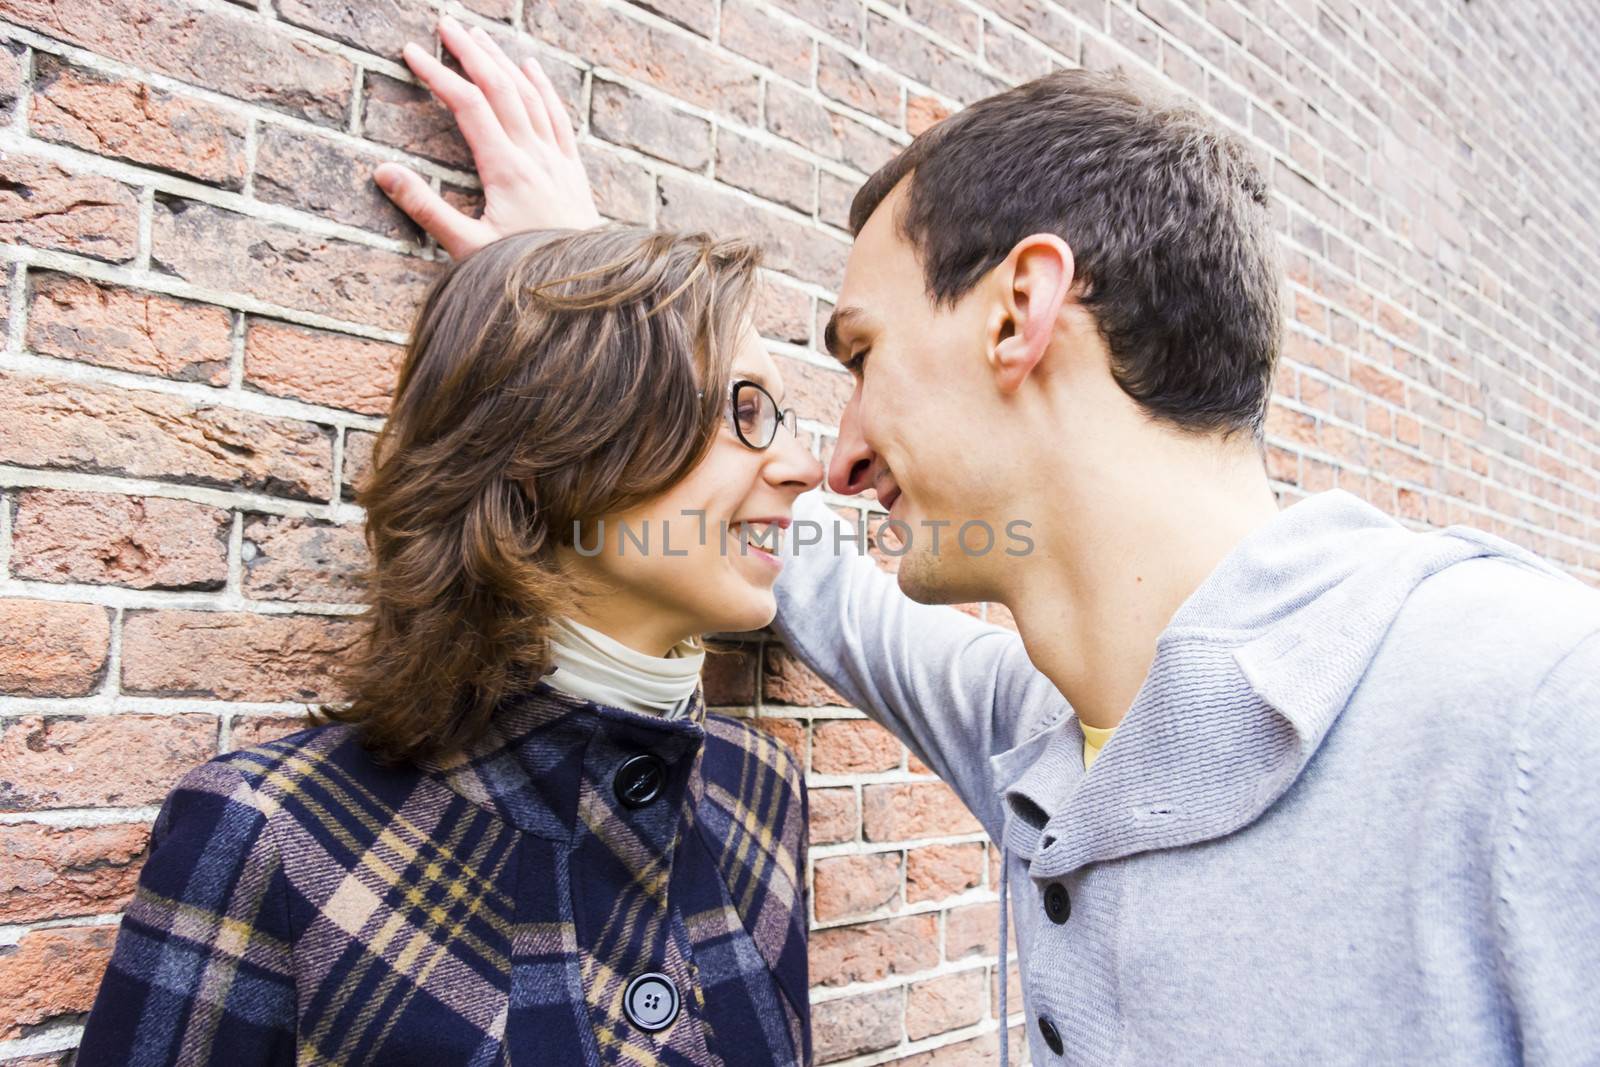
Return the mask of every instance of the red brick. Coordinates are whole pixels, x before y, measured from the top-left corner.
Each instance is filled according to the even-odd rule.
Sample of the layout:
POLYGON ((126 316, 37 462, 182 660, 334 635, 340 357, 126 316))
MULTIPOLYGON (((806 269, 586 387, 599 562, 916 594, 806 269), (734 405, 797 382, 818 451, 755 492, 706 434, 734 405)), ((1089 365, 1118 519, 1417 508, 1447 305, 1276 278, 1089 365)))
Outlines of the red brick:
POLYGON ((120 714, 82 717, 32 716, 7 721, 0 735, 0 766, 6 767, 4 781, 0 783, 0 807, 16 811, 105 806, 148 806, 161 802, 179 776, 217 753, 218 722, 213 716, 198 714, 168 715, 120 714))
POLYGON ((219 405, 198 404, 180 397, 93 384, 24 377, 0 371, 0 407, 8 416, 0 425, 0 462, 43 468, 60 468, 237 488, 310 500, 327 499, 331 483, 332 449, 329 434, 317 425, 255 415, 219 405))
POLYGON ((29 272, 30 300, 26 344, 38 354, 82 361, 113 369, 221 386, 229 384, 233 315, 228 309, 64 274, 38 270, 29 272))
POLYGON ((815 1060, 821 1065, 892 1046, 902 1041, 904 997, 902 989, 892 988, 867 995, 830 1000, 814 1005, 812 1011, 815 1060))
POLYGON ((900 898, 901 860, 898 851, 860 855, 829 857, 816 860, 814 867, 814 885, 813 896, 817 921, 824 922, 867 914, 897 906, 900 898))
POLYGON ((0 694, 33 697, 73 697, 87 695, 99 686, 109 649, 110 610, 97 605, 0 598, 0 694))
POLYGON ((759 667, 759 646, 718 642, 716 647, 708 647, 702 670, 702 682, 707 703, 713 705, 749 705, 755 702, 756 678, 759 667))
POLYGON ((233 720, 230 729, 229 750, 238 750, 255 746, 305 729, 314 724, 304 715, 291 716, 281 715, 240 715, 233 720))
POLYGON ((985 1016, 985 970, 973 969, 912 984, 908 989, 905 1019, 907 1037, 914 1041, 976 1023, 985 1016))
MULTIPOLYGON (((756 328, 763 337, 805 345, 810 339, 812 311, 812 297, 800 288, 779 280, 777 276, 762 273, 760 277, 755 313, 756 328)), ((719 150, 722 139, 719 135, 719 150)))
POLYGON ((355 645, 361 624, 352 617, 174 610, 140 611, 125 614, 122 645, 122 687, 128 693, 170 696, 197 696, 225 700, 334 702, 344 698, 331 676, 335 662, 355 645))
POLYGON ((181 0, 133 0, 124 4, 108 4, 95 0, 0 0, 0 16, 104 56, 328 125, 343 125, 355 76, 352 63, 274 26, 270 20, 222 8, 198 8, 181 0))
POLYGON ((802 772, 807 765, 806 754, 806 731, 804 722, 795 719, 770 717, 758 717, 749 721, 752 726, 771 736, 786 748, 795 759, 802 772))
POLYGON ((950 909, 945 915, 945 955, 948 960, 958 960, 973 954, 992 957, 997 953, 999 912, 997 903, 984 903, 950 909))
POLYGON ((900 81, 891 75, 867 65, 827 45, 822 45, 818 55, 817 88, 824 96, 871 115, 892 125, 899 125, 901 120, 903 91, 900 81))
POLYGON ((899 22, 869 10, 867 30, 867 52, 896 70, 957 101, 968 104, 1008 88, 1003 82, 979 69, 972 61, 939 45, 899 22))
POLYGON ((25 65, 28 48, 20 42, 7 40, 0 42, 0 107, 10 108, 20 93, 25 77, 25 65))
POLYGON ((369 71, 364 78, 364 93, 362 102, 363 134, 369 139, 449 165, 469 170, 473 168, 470 150, 458 130, 452 114, 424 87, 369 71))
POLYGON ((875 921, 848 926, 817 930, 811 933, 809 947, 810 980, 813 985, 834 986, 881 980, 895 974, 908 974, 933 968, 939 964, 937 917, 931 913, 875 921))
POLYGON ((434 35, 435 15, 421 0, 380 0, 376 2, 350 3, 339 0, 276 0, 274 7, 277 16, 285 22, 306 28, 318 34, 397 61, 401 61, 401 50, 408 41, 429 42, 434 35))
MULTIPOLYGON (((898 152, 901 144, 856 120, 829 110, 809 95, 775 82, 768 85, 765 116, 768 129, 779 136, 795 142, 827 158, 844 163, 860 171, 871 173, 898 152)), ((836 278, 825 286, 831 289, 838 282, 836 278)))
POLYGON ((242 531, 243 591, 251 599, 340 603, 357 603, 363 600, 362 572, 369 560, 361 526, 336 524, 303 517, 256 514, 247 515, 242 531))
POLYGON ((279 305, 396 330, 409 330, 419 300, 440 265, 400 254, 295 230, 197 202, 157 197, 152 225, 152 266, 200 286, 244 294, 279 305))
POLYGON ((763 679, 763 694, 765 700, 777 703, 808 707, 825 706, 848 706, 848 702, 829 687, 797 658, 781 646, 768 645, 766 651, 766 673, 763 679))
POLYGON ((370 472, 372 451, 377 435, 368 431, 346 430, 345 436, 341 491, 341 498, 346 501, 355 500, 357 490, 370 472))
POLYGON ((752 60, 775 73, 801 84, 809 84, 812 68, 813 46, 811 37, 788 23, 773 17, 751 0, 722 0, 719 39, 723 48, 752 60))
POLYGON ((759 84, 755 74, 703 41, 661 29, 628 15, 625 11, 591 3, 571 3, 564 0, 529 0, 524 9, 525 26, 534 38, 563 51, 584 56, 592 62, 652 86, 683 101, 735 119, 747 125, 754 125, 759 112, 759 84))
POLYGON ((818 723, 814 730, 813 770, 825 774, 858 774, 897 769, 901 762, 902 746, 891 734, 874 722, 862 720, 835 720, 818 723))
POLYGON ((13 1040, 56 1018, 85 1014, 92 1006, 118 932, 114 925, 84 926, 27 931, 14 950, 0 954, 0 1002, 11 1005, 0 1020, 0 1040, 13 1040))
POLYGON ((813 165, 788 151, 746 137, 727 129, 720 129, 717 134, 716 174, 719 181, 810 215, 815 203, 815 169, 813 165))
POLYGON ((0 923, 17 923, 121 911, 133 892, 148 843, 149 827, 142 823, 63 828, 31 823, 0 825, 0 853, 8 858, 0 874, 0 923))
POLYGON ((396 239, 421 242, 423 232, 393 203, 372 178, 383 156, 351 149, 347 144, 275 125, 262 125, 259 131, 253 194, 262 201, 291 207, 396 239))
POLYGON ((111 77, 78 67, 41 52, 35 57, 35 82, 29 117, 30 132, 40 139, 64 143, 94 153, 170 171, 235 190, 242 188, 247 165, 245 150, 246 120, 239 114, 193 98, 152 87, 141 82, 111 77))
POLYGON ((11 151, 0 153, 0 241, 73 253, 113 262, 127 261, 135 254, 138 228, 137 205, 133 191, 115 180, 93 175, 74 175, 56 163, 11 151))
POLYGON ((860 822, 859 804, 854 790, 849 788, 814 788, 809 790, 809 841, 814 845, 856 840, 860 822))
POLYGON ((774 210, 769 210, 712 185, 665 173, 659 177, 658 225, 671 229, 748 234, 761 244, 766 266, 800 280, 823 286, 834 286, 842 275, 846 251, 844 243, 826 232, 774 210))
POLYGON ((951 112, 949 108, 935 97, 921 94, 910 94, 907 100, 907 114, 906 129, 914 136, 919 135, 927 129, 948 116, 951 112))
POLYGON ((226 582, 228 541, 233 518, 227 510, 187 500, 33 488, 20 494, 14 527, 12 569, 16 577, 40 581, 122 585, 142 589, 221 589, 226 582))
POLYGON ((703 118, 669 105, 658 98, 642 96, 614 82, 596 79, 593 84, 591 100, 591 131, 600 138, 691 170, 704 171, 711 159, 711 124, 703 118))
POLYGON ((921 846, 907 851, 907 903, 941 899, 964 892, 981 884, 985 865, 985 846, 980 842, 962 844, 921 846))
POLYGON ((901 784, 872 784, 863 788, 864 830, 867 840, 876 841, 905 840, 970 832, 982 829, 976 819, 944 782, 933 781, 901 784))
POLYGON ((405 351, 403 346, 249 315, 245 340, 243 375, 247 385, 266 393, 382 417, 388 413, 405 351))
POLYGON ((789 391, 790 401, 805 417, 830 425, 838 425, 854 387, 854 379, 842 370, 826 367, 800 360, 779 356, 777 362, 789 391))

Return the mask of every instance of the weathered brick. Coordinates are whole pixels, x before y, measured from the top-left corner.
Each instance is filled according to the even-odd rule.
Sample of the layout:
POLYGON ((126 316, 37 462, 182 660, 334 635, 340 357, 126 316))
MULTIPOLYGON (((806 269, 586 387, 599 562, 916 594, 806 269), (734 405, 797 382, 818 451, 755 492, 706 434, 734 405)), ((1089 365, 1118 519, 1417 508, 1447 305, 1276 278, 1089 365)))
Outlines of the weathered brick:
POLYGON ((815 201, 815 166, 793 153, 722 128, 717 134, 716 157, 716 176, 719 181, 793 208, 808 215, 813 212, 815 201))
POLYGON ((12 372, 0 372, 0 409, 8 414, 0 424, 0 462, 32 467, 68 469, 242 489, 303 499, 327 499, 331 484, 332 445, 329 433, 316 425, 255 415, 219 405, 201 404, 165 394, 127 391, 108 386, 20 376, 12 372))
POLYGON ((0 42, 0 108, 9 109, 16 101, 26 76, 25 67, 28 50, 26 45, 17 41, 5 40, 0 42))
POLYGON ((311 724, 306 716, 266 715, 240 715, 233 720, 230 729, 230 751, 252 747, 306 729, 311 724))
POLYGON ((879 981, 895 974, 907 974, 934 968, 939 962, 937 916, 928 913, 818 930, 811 934, 809 945, 810 980, 813 985, 836 986, 859 982, 879 981))
POLYGON ((941 899, 964 892, 981 884, 986 861, 984 843, 975 842, 966 844, 932 845, 909 849, 907 853, 907 873, 906 896, 908 904, 941 899))
POLYGON ((778 362, 788 388, 792 404, 806 417, 830 425, 837 425, 853 391, 854 379, 841 369, 786 357, 779 357, 778 362))
POLYGON ((34 92, 29 113, 30 132, 40 139, 67 144, 94 153, 188 176, 235 191, 243 186, 247 165, 245 146, 247 121, 239 114, 204 101, 159 89, 138 81, 112 77, 79 67, 43 52, 35 56, 34 92))
POLYGON ((922 782, 866 785, 863 790, 863 816, 865 837, 872 841, 895 841, 978 831, 982 826, 948 786, 941 782, 922 782))
POLYGON ((595 64, 652 85, 683 101, 752 125, 759 114, 759 83, 756 75, 740 64, 729 62, 708 43, 666 31, 630 16, 625 10, 591 3, 570 3, 563 0, 531 0, 524 7, 526 31, 550 46, 588 58, 595 64))
POLYGON ((344 143, 275 125, 262 125, 258 137, 254 194, 263 201, 292 207, 397 239, 421 242, 422 232, 373 181, 373 172, 384 157, 351 149, 344 143))
POLYGON ((813 771, 825 774, 860 774, 896 769, 901 765, 902 746, 889 732, 876 723, 866 720, 834 720, 818 723, 814 730, 813 771))
POLYGON ((768 645, 766 653, 766 673, 763 679, 763 695, 767 701, 800 706, 848 706, 848 702, 829 687, 798 659, 782 646, 768 645))
POLYGON ((814 788, 809 790, 809 840, 812 845, 850 841, 856 838, 860 823, 859 804, 854 790, 849 788, 814 788))
POLYGON ((998 905, 994 903, 983 903, 954 908, 945 913, 945 958, 954 961, 975 954, 992 958, 998 950, 998 905))
POLYGON ((298 325, 256 316, 247 316, 243 376, 246 385, 266 393, 371 415, 387 415, 405 352, 403 346, 298 325))
POLYGON ((216 754, 218 724, 214 716, 199 714, 165 715, 119 714, 100 716, 30 716, 6 721, 0 733, 0 810, 33 811, 64 808, 149 806, 160 803, 181 774, 216 754))
POLYGON ((755 325, 763 337, 805 345, 809 341, 812 315, 812 297, 803 290, 781 280, 775 275, 763 273, 760 278, 755 310, 755 325))
POLYGON ((275 0, 276 15, 285 22, 312 30, 318 34, 399 61, 401 50, 408 41, 425 42, 432 38, 435 24, 434 12, 420 0, 365 0, 361 3, 350 3, 337 0, 275 0))
POLYGON ((96 53, 327 125, 342 126, 354 80, 354 66, 346 60, 273 26, 271 21, 225 9, 200 8, 178 0, 137 0, 132 7, 93 0, 0 0, 0 16, 96 53))
POLYGON ((245 516, 241 547, 244 571, 243 592, 252 599, 342 603, 362 602, 365 586, 360 577, 369 560, 361 527, 290 516, 254 514, 245 516))
POLYGON ((891 75, 867 65, 824 44, 818 54, 817 87, 823 95, 894 125, 901 122, 903 90, 900 81, 891 75))
POLYGON ((345 435, 341 490, 340 495, 343 500, 355 501, 357 489, 363 484, 371 468, 372 451, 377 435, 367 431, 347 430, 345 435))
POLYGON ((25 933, 15 949, 0 954, 0 1001, 10 1006, 0 1019, 0 1041, 13 1040, 58 1017, 82 1015, 92 1006, 118 932, 114 925, 37 929, 25 933))
POLYGON ((664 173, 659 178, 657 223, 665 228, 745 235, 757 240, 765 252, 764 263, 772 269, 818 285, 833 285, 842 274, 847 247, 832 234, 773 210, 758 206, 711 185, 664 173))
POLYGON ((368 138, 452 166, 472 170, 471 153, 450 112, 425 87, 372 72, 365 75, 362 105, 363 134, 368 138))
POLYGON ((409 329, 418 301, 440 265, 404 255, 300 231, 201 203, 157 197, 152 226, 152 266, 200 286, 244 294, 279 305, 396 330, 409 329))
POLYGON ((334 664, 354 647, 362 624, 351 617, 172 610, 139 610, 125 614, 122 638, 122 687, 125 692, 148 695, 204 697, 225 700, 335 702, 345 698, 332 677, 334 664))
POLYGON ((18 923, 119 911, 131 896, 144 858, 149 836, 149 826, 139 823, 63 828, 32 823, 0 825, 0 853, 8 857, 0 872, 0 923, 18 923))
POLYGON ((895 908, 899 904, 902 875, 900 854, 895 852, 821 858, 814 863, 814 902, 816 918, 824 922, 895 908))
POLYGON ((633 149, 691 170, 704 170, 711 160, 711 124, 705 119, 673 107, 659 99, 645 97, 617 83, 597 78, 592 87, 590 121, 593 134, 614 144, 633 149))
POLYGON ((16 577, 39 581, 121 585, 144 589, 221 589, 227 580, 227 552, 232 520, 228 510, 192 501, 161 497, 29 488, 20 493, 13 528, 12 572, 16 577))
POLYGON ((814 1005, 812 1012, 815 1060, 821 1065, 893 1046, 901 1041, 903 1032, 904 993, 899 987, 864 995, 834 999, 814 1005))
POLYGON ((788 750, 803 771, 807 764, 807 733, 803 722, 797 719, 774 717, 758 717, 749 721, 751 725, 774 738, 788 750))
POLYGON ((5 598, 0 600, 0 694, 36 697, 73 697, 87 695, 99 685, 110 647, 110 610, 97 605, 5 598))
POLYGON ((702 678, 706 702, 711 705, 746 705, 755 703, 756 677, 759 667, 759 646, 745 644, 728 646, 720 642, 717 647, 708 647, 702 670, 702 678))
POLYGON ((605 218, 628 224, 649 225, 654 216, 655 204, 655 182, 653 176, 635 161, 623 158, 619 152, 598 142, 584 148, 584 162, 597 208, 605 218))
POLYGON ((908 987, 905 1020, 907 1037, 914 1041, 976 1023, 986 1015, 984 970, 972 969, 915 983, 908 987))
POLYGON ((940 93, 966 104, 1001 91, 1007 87, 1003 82, 982 70, 971 60, 952 52, 897 21, 869 10, 867 30, 867 50, 869 54, 940 93))
POLYGON ((825 108, 813 98, 779 83, 769 83, 766 98, 766 124, 770 131, 828 158, 869 174, 898 153, 899 143, 855 120, 825 108))
POLYGON ((75 175, 56 163, 12 151, 0 153, 0 241, 73 253, 113 262, 129 260, 136 251, 138 231, 137 205, 133 190, 114 180, 96 175, 75 175))
POLYGON ((27 346, 38 354, 83 361, 110 368, 220 386, 228 384, 232 345, 233 313, 221 307, 49 271, 30 271, 27 346))
POLYGON ((802 84, 810 82, 814 46, 810 35, 773 16, 751 0, 722 0, 719 41, 723 48, 752 60, 777 74, 802 84))

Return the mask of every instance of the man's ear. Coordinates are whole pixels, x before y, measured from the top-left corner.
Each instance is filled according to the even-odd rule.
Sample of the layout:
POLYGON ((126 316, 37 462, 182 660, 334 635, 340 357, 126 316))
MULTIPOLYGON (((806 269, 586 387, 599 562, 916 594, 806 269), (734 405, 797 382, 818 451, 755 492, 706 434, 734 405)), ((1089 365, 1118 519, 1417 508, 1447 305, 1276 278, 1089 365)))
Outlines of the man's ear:
POLYGON ((986 328, 987 357, 1002 393, 1013 394, 1043 357, 1053 340, 1059 315, 1074 282, 1074 259, 1070 247, 1058 235, 1037 232, 1018 241, 1005 261, 995 268, 996 300, 990 312, 986 328))

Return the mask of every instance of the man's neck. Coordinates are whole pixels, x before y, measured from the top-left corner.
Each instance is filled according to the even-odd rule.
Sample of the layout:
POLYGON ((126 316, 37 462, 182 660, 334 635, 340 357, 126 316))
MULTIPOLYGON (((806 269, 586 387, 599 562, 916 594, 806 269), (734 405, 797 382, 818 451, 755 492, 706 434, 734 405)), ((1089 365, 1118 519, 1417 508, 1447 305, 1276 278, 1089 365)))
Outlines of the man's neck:
MULTIPOLYGON (((1149 673, 1158 637, 1181 605, 1245 536, 1273 518, 1279 509, 1257 455, 1248 445, 1223 449, 1174 438, 1155 449, 1143 449, 1144 469, 1132 469, 1125 453, 1117 466, 1118 478, 1097 481, 1091 498, 1058 497, 1044 502, 1030 532, 1037 546, 1028 558, 1012 561, 1000 599, 1012 612, 1032 663, 1054 683, 1084 723, 1105 729, 1119 724, 1149 673)), ((1081 467, 1076 477, 1053 484, 1083 484, 1081 467)))

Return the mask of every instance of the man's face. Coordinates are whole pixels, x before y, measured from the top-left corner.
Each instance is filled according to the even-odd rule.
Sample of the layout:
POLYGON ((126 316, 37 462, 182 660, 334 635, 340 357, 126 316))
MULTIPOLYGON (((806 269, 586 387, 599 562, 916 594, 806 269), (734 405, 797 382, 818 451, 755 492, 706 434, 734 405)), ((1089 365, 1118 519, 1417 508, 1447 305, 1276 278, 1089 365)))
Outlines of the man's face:
POLYGON ((926 603, 984 599, 986 562, 1003 557, 1007 543, 996 464, 1004 461, 1003 448, 985 428, 994 386, 984 356, 983 299, 975 290, 952 308, 935 308, 924 290, 923 273, 912 246, 894 231, 893 218, 908 185, 904 179, 882 202, 858 234, 849 255, 828 337, 830 350, 851 370, 855 380, 828 471, 829 487, 847 496, 873 488, 905 544, 897 576, 905 594, 926 603), (967 530, 968 554, 958 541, 958 531, 969 519, 988 523, 995 544, 980 558, 987 536, 974 526, 967 530))

